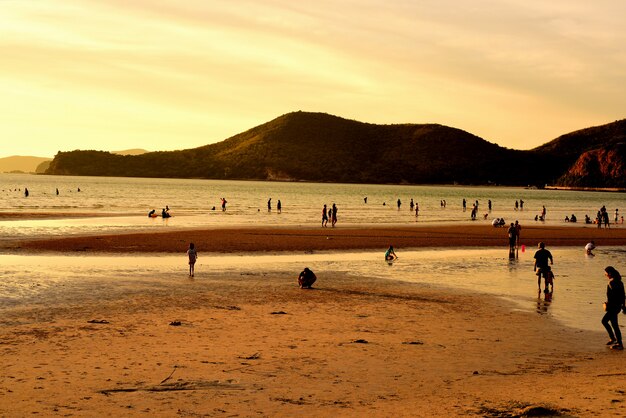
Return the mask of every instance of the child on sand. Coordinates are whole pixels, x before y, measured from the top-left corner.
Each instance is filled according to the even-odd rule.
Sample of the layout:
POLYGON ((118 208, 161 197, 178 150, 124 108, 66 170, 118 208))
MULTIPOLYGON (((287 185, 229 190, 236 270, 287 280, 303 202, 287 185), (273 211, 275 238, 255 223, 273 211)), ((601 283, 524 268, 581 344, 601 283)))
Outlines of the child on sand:
POLYGON ((397 260, 397 255, 395 253, 394 249, 392 245, 390 245, 390 246, 385 253, 385 260, 388 261, 394 261, 396 258, 397 260))
POLYGON ((190 277, 194 277, 194 271, 195 263, 198 257, 197 251, 196 251, 194 243, 190 243, 189 246, 187 253, 189 260, 189 275, 190 277))

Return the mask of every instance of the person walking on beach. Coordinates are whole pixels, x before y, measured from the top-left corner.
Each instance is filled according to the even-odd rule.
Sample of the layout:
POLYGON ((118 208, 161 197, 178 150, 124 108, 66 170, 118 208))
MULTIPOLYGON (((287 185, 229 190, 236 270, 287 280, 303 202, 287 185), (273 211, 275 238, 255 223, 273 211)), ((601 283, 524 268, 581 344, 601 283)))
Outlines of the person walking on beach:
POLYGON ((280 200, 278 200, 277 203, 277 212, 280 214, 282 211, 282 205, 280 200))
POLYGON ((463 198, 462 203, 462 208, 465 213, 466 209, 467 203, 465 198, 463 198))
POLYGON ((412 212, 414 209, 414 201, 412 197, 410 200, 410 211, 412 212))
POLYGON ((267 202, 267 206, 268 212, 271 212, 271 197, 270 197, 267 202))
POLYGON ((189 249, 187 251, 189 267, 189 277, 194 277, 195 270, 194 269, 196 261, 198 257, 197 251, 196 251, 194 243, 190 243, 189 245, 189 249))
POLYGON ((491 212, 492 208, 492 202, 489 198, 488 203, 488 211, 491 212))
POLYGON ((325 203, 322 212, 322 227, 327 227, 328 219, 327 210, 327 206, 325 203))
POLYGON ((546 219, 546 215, 547 211, 545 206, 546 205, 542 206, 542 210, 541 214, 542 220, 545 220, 546 219))
POLYGON ((553 265, 553 259, 552 255, 549 251, 545 249, 545 245, 542 241, 538 245, 539 249, 534 256, 535 261, 534 264, 534 270, 538 278, 538 287, 541 291, 541 278, 543 275, 544 279, 545 287, 544 292, 548 293, 548 289, 549 275, 551 275, 551 269, 548 261, 553 265))
POLYGON ((522 228, 518 221, 518 220, 515 221, 516 235, 516 247, 519 248, 520 246, 521 238, 521 230, 522 228))
POLYGON ((334 227, 337 222, 337 208, 334 202, 331 209, 332 214, 331 215, 331 226, 334 227))
POLYGON ((222 211, 226 211, 226 204, 227 202, 225 198, 223 196, 221 199, 221 207, 222 211))
POLYGON ((521 198, 519 202, 520 204, 520 210, 523 210, 524 206, 523 207, 524 203, 524 202, 521 198))
POLYGON ((29 197, 29 192, 27 188, 25 188, 24 192, 24 196, 27 197, 29 197))
POLYGON ((608 279, 607 290, 607 299, 604 304, 605 310, 605 314, 602 319, 601 323, 606 329, 610 339, 607 344, 612 349, 619 350, 623 350, 623 346, 622 337, 618 322, 618 315, 622 309, 626 313, 624 285, 620 273, 612 266, 605 267, 605 273, 608 279))
POLYGON ((401 206, 401 201, 399 197, 397 201, 397 207, 399 211, 401 206))

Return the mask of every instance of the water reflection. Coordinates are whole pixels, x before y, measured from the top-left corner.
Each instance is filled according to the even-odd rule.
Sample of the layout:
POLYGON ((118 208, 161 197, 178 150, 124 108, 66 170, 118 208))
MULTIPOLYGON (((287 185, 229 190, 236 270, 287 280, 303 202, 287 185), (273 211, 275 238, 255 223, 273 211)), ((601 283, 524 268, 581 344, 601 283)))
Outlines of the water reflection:
MULTIPOLYGON (((447 287, 489 294, 502 298, 515 308, 553 317, 571 326, 586 329, 597 330, 606 286, 603 270, 608 264, 624 271, 624 248, 603 248, 596 250, 596 257, 586 257, 581 248, 557 248, 552 250, 557 275, 551 293, 537 295, 536 276, 533 271, 533 252, 520 252, 516 258, 509 259, 503 250, 491 248, 408 250, 398 252, 399 258, 390 266, 384 260, 383 252, 322 252, 291 254, 222 255, 202 254, 196 265, 196 280, 212 280, 218 275, 229 277, 243 277, 250 275, 292 272, 295 278, 305 265, 317 273, 319 286, 323 287, 325 278, 343 274, 405 281, 440 287, 444 293, 447 287), (553 297, 553 291, 558 293, 558 300, 553 297)), ((111 298, 123 291, 126 285, 155 288, 170 286, 173 281, 186 278, 188 268, 185 254, 177 255, 164 254, 148 256, 134 255, 126 256, 34 256, 0 255, 0 308, 16 306, 27 303, 46 303, 85 296, 111 298)))

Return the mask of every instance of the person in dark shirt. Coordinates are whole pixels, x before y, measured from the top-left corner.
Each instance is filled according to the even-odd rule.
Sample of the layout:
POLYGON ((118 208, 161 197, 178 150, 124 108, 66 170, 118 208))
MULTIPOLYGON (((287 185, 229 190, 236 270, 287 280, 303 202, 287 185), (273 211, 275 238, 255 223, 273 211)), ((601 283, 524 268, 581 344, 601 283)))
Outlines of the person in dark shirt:
POLYGON ((305 267, 303 271, 300 274, 298 278, 298 283, 300 288, 303 289, 311 289, 317 278, 315 274, 307 267, 305 267))
POLYGON ((625 309, 625 296, 624 285, 622 281, 620 273, 612 266, 605 267, 605 274, 609 280, 607 286, 607 300, 605 303, 605 314, 602 319, 602 323, 609 335, 610 339, 607 343, 611 349, 623 350, 623 346, 622 337, 618 322, 618 316, 621 310, 625 309))
POLYGON ((538 285, 539 291, 541 288, 541 279, 542 275, 544 278, 545 287, 544 292, 547 293, 549 292, 548 287, 549 276, 551 276, 551 269, 550 265, 553 264, 553 259, 552 255, 549 251, 545 249, 545 245, 542 241, 538 245, 539 249, 534 256, 535 261, 534 264, 534 270, 538 278, 538 285), (549 260, 550 266, 548 263, 549 260))

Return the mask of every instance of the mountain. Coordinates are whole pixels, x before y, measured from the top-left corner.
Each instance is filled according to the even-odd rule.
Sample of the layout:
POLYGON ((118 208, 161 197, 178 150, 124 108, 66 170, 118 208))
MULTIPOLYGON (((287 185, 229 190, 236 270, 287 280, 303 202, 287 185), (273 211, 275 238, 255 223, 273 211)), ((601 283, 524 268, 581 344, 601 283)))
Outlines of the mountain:
MULTIPOLYGON (((551 169, 557 175, 552 183, 565 186, 577 186, 581 184, 596 184, 588 187, 613 187, 606 184, 615 182, 608 177, 605 182, 602 178, 595 175, 591 178, 585 179, 583 167, 585 161, 589 163, 595 159, 598 163, 602 162, 596 158, 602 154, 614 149, 618 144, 626 142, 626 118, 605 125, 587 128, 563 135, 532 150, 549 158, 551 169), (571 176, 566 174, 572 171, 571 176), (588 152, 593 152, 584 157, 588 152)), ((613 164, 616 160, 607 160, 604 162, 613 164)))
POLYGON ((51 161, 51 158, 28 156, 12 156, 8 157, 0 158, 0 172, 19 172, 32 173, 36 172, 38 166, 42 163, 46 161, 51 161))
POLYGON ((612 144, 589 151, 583 153, 557 182, 559 184, 574 187, 596 187, 601 183, 603 187, 620 188, 626 188, 626 142, 622 142, 614 145, 612 144))
POLYGON ((292 112, 220 142, 193 149, 167 152, 153 152, 132 156, 125 156, 99 151, 58 152, 46 174, 61 174, 111 176, 275 180, 364 183, 469 184, 542 185, 558 180, 584 151, 577 151, 592 143, 600 146, 623 131, 622 127, 597 127, 593 132, 579 131, 587 141, 580 140, 578 135, 570 134, 530 151, 513 150, 501 147, 462 130, 437 124, 412 124, 380 125, 358 122, 323 113, 292 112))

